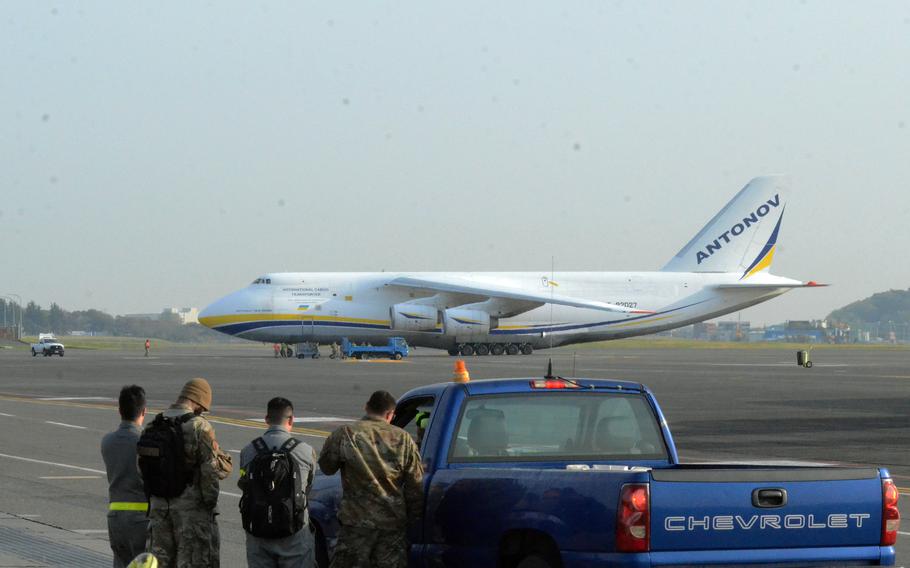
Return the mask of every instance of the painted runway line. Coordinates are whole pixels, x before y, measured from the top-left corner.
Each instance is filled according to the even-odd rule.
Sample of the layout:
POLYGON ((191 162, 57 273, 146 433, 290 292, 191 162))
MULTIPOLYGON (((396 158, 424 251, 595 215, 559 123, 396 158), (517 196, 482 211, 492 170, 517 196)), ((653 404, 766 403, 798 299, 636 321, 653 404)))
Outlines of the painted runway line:
MULTIPOLYGON (((79 466, 30 458, 26 457, 0 453, 0 458, 6 458, 25 462, 58 467, 100 474, 106 474, 106 472, 101 470, 79 466)), ((242 494, 224 491, 220 491, 220 494, 236 498, 242 497, 242 494)))
POLYGON ((77 397, 45 397, 37 398, 37 400, 48 401, 114 401, 115 399, 110 397, 94 396, 79 396, 77 397))
POLYGON ((4 458, 27 462, 64 468, 100 474, 106 474, 105 471, 96 469, 59 463, 20 456, 17 456, 8 454, 0 453, 0 458, 4 458))
MULTIPOLYGON (((356 419, 350 418, 346 418, 327 416, 322 417, 294 417, 294 423, 310 423, 333 422, 351 422, 356 421, 356 419)), ((245 420, 252 422, 265 423, 265 418, 249 418, 245 420)))
POLYGON ((51 480, 73 480, 96 479, 100 479, 103 477, 99 475, 93 475, 89 476, 42 476, 38 479, 51 480))
POLYGON ((87 429, 87 427, 76 425, 51 421, 45 421, 45 423, 58 426, 70 428, 75 429, 87 429))

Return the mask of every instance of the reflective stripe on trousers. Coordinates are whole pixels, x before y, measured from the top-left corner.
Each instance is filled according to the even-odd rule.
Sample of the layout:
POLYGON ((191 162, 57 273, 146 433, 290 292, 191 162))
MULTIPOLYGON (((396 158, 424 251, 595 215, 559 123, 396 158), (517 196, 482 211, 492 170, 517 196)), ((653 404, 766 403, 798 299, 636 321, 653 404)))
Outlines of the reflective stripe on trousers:
POLYGON ((144 512, 148 511, 148 502, 111 502, 109 506, 109 511, 140 511, 144 512))

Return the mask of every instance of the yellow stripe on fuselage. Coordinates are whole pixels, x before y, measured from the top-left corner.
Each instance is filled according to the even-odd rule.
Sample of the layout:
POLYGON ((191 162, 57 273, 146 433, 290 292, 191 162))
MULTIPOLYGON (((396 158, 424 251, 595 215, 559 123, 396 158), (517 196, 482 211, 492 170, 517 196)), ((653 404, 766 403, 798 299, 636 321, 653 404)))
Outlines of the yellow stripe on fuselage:
POLYGON ((215 327, 232 324, 265 321, 279 321, 298 322, 321 321, 348 323, 358 323, 372 325, 390 325, 390 320, 382 320, 333 316, 323 316, 305 315, 297 313, 289 314, 262 313, 260 314, 240 314, 204 317, 199 319, 199 322, 207 327, 215 327))
POLYGON ((670 315, 657 318, 647 318, 626 323, 619 324, 614 327, 626 327, 640 325, 645 325, 654 322, 672 318, 673 316, 670 315))

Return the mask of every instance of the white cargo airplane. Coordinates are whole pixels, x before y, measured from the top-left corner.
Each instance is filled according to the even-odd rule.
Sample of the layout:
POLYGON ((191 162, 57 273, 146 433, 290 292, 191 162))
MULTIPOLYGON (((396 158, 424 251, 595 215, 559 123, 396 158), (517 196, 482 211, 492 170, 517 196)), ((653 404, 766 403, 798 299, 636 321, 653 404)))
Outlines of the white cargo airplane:
POLYGON ((332 343, 346 337, 355 342, 383 342, 390 336, 404 336, 411 345, 447 349, 451 355, 530 354, 534 349, 650 334, 714 318, 766 301, 794 288, 818 286, 815 282, 806 282, 770 275, 785 205, 785 178, 775 176, 754 178, 712 220, 658 272, 620 272, 390 273, 270 273, 256 279, 252 284, 207 306, 198 318, 201 324, 229 335, 257 341, 289 343, 332 343))

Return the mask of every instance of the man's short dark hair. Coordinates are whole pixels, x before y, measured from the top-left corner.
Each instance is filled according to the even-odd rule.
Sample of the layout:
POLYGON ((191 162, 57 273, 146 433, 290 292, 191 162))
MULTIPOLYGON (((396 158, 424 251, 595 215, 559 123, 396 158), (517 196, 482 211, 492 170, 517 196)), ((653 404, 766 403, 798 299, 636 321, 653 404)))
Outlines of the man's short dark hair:
POLYGON ((368 412, 375 415, 383 415, 388 412, 394 410, 396 406, 396 400, 389 392, 381 390, 373 393, 368 401, 366 405, 368 412))
POLYGON ((122 388, 119 395, 119 412, 122 419, 128 421, 135 421, 146 407, 146 397, 144 389, 137 385, 129 385, 122 388))
POLYGON ((268 424, 276 425, 277 424, 282 424, 287 421, 288 418, 292 416, 294 411, 293 404, 288 399, 281 397, 275 397, 268 402, 266 419, 268 424))

